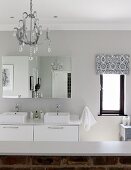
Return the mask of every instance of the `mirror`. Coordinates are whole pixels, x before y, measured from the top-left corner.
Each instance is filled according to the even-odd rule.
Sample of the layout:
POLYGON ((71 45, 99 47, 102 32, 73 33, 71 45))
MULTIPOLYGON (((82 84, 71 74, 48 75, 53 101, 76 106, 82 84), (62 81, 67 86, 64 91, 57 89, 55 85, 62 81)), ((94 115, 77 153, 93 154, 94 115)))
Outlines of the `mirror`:
POLYGON ((44 57, 42 56, 34 57, 34 59, 30 61, 28 56, 3 56, 2 59, 2 82, 3 92, 2 97, 5 98, 71 98, 71 57, 44 57))

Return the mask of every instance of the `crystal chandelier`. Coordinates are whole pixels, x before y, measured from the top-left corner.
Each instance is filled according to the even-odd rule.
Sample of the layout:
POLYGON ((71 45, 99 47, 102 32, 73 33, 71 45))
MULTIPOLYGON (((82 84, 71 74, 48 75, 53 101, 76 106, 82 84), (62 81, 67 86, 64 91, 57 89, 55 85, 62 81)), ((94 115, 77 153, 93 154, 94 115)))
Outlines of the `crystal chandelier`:
POLYGON ((43 26, 39 25, 39 20, 37 16, 37 12, 35 10, 33 13, 32 4, 32 0, 30 0, 30 12, 29 14, 26 12, 23 13, 23 19, 19 20, 19 26, 14 28, 15 30, 14 34, 15 34, 18 40, 19 44, 19 51, 22 52, 23 50, 24 45, 29 45, 30 47, 30 58, 32 55, 32 53, 36 53, 38 50, 38 41, 40 37, 40 36, 42 33, 42 27, 43 26))

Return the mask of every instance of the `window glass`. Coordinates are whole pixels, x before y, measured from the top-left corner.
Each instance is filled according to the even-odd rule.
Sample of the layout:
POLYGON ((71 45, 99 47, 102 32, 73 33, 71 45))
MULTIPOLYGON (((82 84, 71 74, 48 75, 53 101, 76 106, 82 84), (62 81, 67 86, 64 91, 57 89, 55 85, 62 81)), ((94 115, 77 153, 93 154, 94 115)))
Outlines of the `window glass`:
POLYGON ((104 74, 103 77, 103 110, 120 110, 120 75, 114 74, 104 74))

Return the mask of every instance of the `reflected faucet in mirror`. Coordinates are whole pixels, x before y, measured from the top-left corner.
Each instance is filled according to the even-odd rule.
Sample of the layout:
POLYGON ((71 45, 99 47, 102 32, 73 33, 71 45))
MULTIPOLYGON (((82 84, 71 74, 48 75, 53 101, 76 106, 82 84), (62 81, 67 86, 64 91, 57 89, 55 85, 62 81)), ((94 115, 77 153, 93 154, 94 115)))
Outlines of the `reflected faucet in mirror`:
POLYGON ((38 76, 35 86, 34 84, 34 88, 32 90, 32 98, 41 98, 42 97, 42 93, 40 92, 39 91, 41 86, 40 82, 40 78, 38 76))
POLYGON ((40 78, 38 78, 38 81, 36 85, 35 86, 35 91, 38 91, 40 88, 40 78))
POLYGON ((60 110, 60 105, 58 104, 57 103, 56 108, 57 116, 60 110))
POLYGON ((16 104, 15 107, 15 111, 17 112, 21 111, 20 110, 19 104, 16 104))

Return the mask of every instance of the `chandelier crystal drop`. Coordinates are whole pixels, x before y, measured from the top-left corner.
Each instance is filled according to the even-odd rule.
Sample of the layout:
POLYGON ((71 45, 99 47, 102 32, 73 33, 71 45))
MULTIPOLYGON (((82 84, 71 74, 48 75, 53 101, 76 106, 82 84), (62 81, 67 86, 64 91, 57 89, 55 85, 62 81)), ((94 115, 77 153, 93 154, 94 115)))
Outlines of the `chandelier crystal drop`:
POLYGON ((48 42, 48 53, 51 53, 51 40, 49 34, 49 29, 47 27, 46 35, 46 39, 48 42))
POLYGON ((26 12, 23 13, 23 19, 19 20, 19 24, 18 27, 15 27, 14 30, 15 31, 13 35, 15 35, 17 37, 19 44, 19 52, 22 52, 23 50, 24 45, 29 45, 30 47, 30 58, 32 55, 32 53, 36 53, 38 50, 38 41, 40 37, 40 36, 42 33, 42 27, 43 26, 39 25, 39 20, 37 16, 37 12, 35 11, 33 12, 32 4, 32 0, 30 0, 30 12, 29 14, 26 12))

